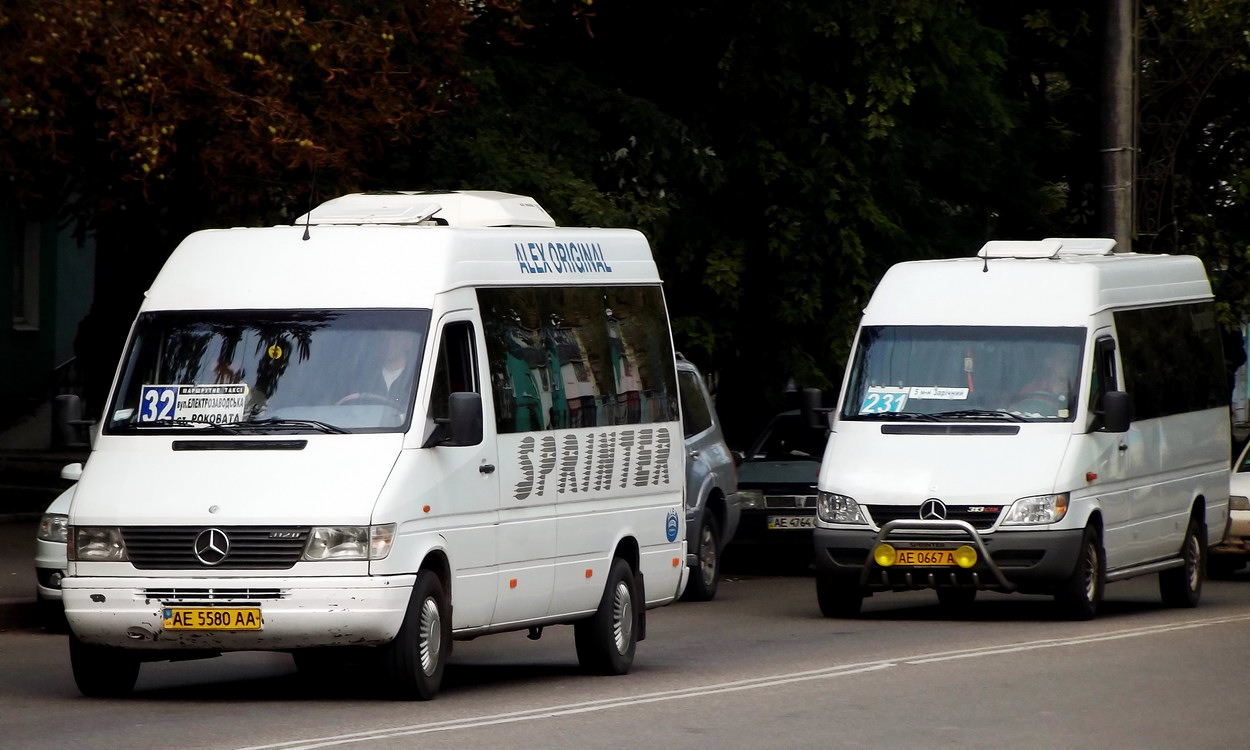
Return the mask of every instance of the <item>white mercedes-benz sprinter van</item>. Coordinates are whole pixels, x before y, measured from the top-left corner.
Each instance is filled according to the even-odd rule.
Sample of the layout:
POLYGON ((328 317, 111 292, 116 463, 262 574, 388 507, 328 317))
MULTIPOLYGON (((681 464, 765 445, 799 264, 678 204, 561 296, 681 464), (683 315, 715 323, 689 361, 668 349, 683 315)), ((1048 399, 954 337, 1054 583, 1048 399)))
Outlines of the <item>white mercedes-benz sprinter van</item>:
POLYGON ((1194 606, 1199 601, 1207 549, 1222 538, 1228 517, 1230 430, 1229 395, 1210 287, 1200 259, 1192 257, 1113 253, 1113 239, 1049 239, 1032 242, 990 241, 975 258, 900 263, 886 272, 863 314, 820 472, 815 543, 818 605, 826 616, 854 616, 867 595, 887 591, 934 588, 944 605, 968 605, 979 590, 1053 594, 1070 618, 1093 618, 1107 582, 1157 572, 1162 600, 1174 606, 1194 606))
POLYGON ((684 457, 673 347, 661 283, 646 239, 634 230, 561 228, 531 198, 494 192, 422 193, 353 194, 321 204, 293 226, 198 231, 180 244, 154 280, 133 326, 90 460, 83 469, 70 512, 64 597, 74 678, 85 695, 117 695, 131 691, 142 661, 191 658, 239 650, 288 650, 309 674, 340 657, 368 663, 396 697, 432 698, 439 688, 452 641, 494 632, 573 623, 579 662, 591 672, 624 674, 645 631, 644 608, 667 604, 682 593, 687 573, 683 502, 684 457))

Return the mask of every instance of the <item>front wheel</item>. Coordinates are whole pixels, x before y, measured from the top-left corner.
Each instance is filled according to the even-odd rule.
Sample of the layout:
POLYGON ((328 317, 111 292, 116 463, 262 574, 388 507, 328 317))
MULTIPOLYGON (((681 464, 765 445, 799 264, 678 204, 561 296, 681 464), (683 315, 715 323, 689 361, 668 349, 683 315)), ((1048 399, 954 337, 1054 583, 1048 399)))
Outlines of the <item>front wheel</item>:
POLYGON ((1163 571, 1159 575, 1159 589, 1163 603, 1169 607, 1191 608, 1197 606, 1201 594, 1205 557, 1205 533, 1203 525, 1195 518, 1190 518, 1181 550, 1181 556, 1184 562, 1184 566, 1163 571))
POLYGON ((1088 525, 1084 531, 1080 552, 1075 569, 1070 577, 1056 590, 1055 598, 1062 614, 1071 620, 1088 620, 1094 617, 1102 597, 1105 583, 1106 563, 1099 532, 1093 527, 1088 525))
POLYGON ((817 600, 822 615, 828 618, 853 618, 859 614, 864 596, 863 592, 858 586, 844 583, 834 578, 821 575, 818 571, 816 578, 817 600))
POLYGON ((718 588, 720 573, 719 553, 720 547, 720 534, 717 520, 705 509, 698 539, 698 567, 692 571, 691 578, 682 598, 691 601, 708 601, 714 598, 718 588))
POLYGON ((611 566, 607 584, 596 612, 591 617, 575 622, 575 644, 579 663, 585 671, 596 674, 617 675, 626 674, 632 666, 637 642, 639 613, 637 607, 642 606, 642 602, 635 602, 635 580, 633 572, 627 562, 620 558, 615 558, 611 566))
POLYGON ((72 632, 69 639, 71 666, 76 684, 82 694, 89 697, 113 698, 126 696, 132 691, 138 676, 140 665, 138 658, 122 649, 82 643, 72 632))
POLYGON ((439 691, 451 642, 450 612, 441 580, 433 571, 422 570, 417 575, 409 605, 400 629, 394 640, 383 648, 383 662, 392 695, 396 698, 406 700, 431 700, 439 691))

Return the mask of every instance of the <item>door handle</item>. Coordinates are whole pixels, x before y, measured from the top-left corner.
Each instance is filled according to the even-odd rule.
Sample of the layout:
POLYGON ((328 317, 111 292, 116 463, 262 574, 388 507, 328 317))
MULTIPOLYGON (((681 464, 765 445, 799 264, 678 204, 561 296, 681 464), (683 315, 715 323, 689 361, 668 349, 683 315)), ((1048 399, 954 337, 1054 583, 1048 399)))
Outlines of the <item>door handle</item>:
POLYGON ((483 464, 479 467, 479 471, 484 474, 489 474, 495 472, 495 466, 491 464, 483 464))
POLYGON ((1128 444, 1123 442, 1118 445, 1118 450, 1121 451, 1126 451, 1128 448, 1128 444))
POLYGON ((696 449, 691 449, 688 454, 690 458, 698 458, 700 454, 698 450, 696 449))

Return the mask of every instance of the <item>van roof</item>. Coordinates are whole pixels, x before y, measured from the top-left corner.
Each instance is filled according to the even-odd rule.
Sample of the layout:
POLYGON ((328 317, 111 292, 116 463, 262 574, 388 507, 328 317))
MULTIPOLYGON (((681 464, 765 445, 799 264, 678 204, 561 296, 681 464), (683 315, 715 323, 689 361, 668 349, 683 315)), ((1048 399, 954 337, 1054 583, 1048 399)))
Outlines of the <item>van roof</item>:
POLYGON ((1089 315, 1103 310, 1213 299, 1203 264, 1197 257, 1111 252, 1111 241, 1105 239, 1102 247, 1076 240, 1043 240, 1030 247, 1024 243, 988 244, 977 257, 905 262, 894 265, 883 277, 864 312, 863 325, 1002 325, 1087 326, 1089 315))

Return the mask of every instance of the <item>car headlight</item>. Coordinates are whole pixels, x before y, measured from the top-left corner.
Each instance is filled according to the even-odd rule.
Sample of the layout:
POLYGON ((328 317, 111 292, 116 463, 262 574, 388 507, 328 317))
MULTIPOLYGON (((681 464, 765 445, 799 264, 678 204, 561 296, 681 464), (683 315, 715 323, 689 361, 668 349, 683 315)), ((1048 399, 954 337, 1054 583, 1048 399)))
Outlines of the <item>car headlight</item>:
POLYGON ((316 527, 312 529, 302 559, 306 561, 345 560, 356 560, 383 559, 388 555, 394 538, 395 524, 387 524, 372 526, 350 526, 316 527))
POLYGON ((1244 496, 1238 496, 1234 495, 1229 497, 1229 511, 1245 511, 1250 510, 1250 499, 1244 496))
POLYGON ((764 495, 761 490, 739 490, 739 503, 741 509, 760 509, 765 507, 764 495))
POLYGON ((63 543, 67 541, 67 534, 68 516, 64 514, 44 514, 41 519, 37 533, 37 539, 44 541, 63 543))
POLYGON ((1056 523, 1064 517, 1068 508, 1069 493, 1061 493, 1026 497, 1018 499, 1010 508, 1002 521, 1002 525, 1036 525, 1056 523))
POLYGON ((868 524, 856 501, 849 497, 842 495, 828 492, 818 491, 817 505, 818 515, 821 520, 829 523, 848 524, 868 524))
POLYGON ((67 556, 69 560, 85 562, 104 561, 127 561, 128 557, 124 541, 120 529, 116 527, 67 527, 67 536, 72 542, 67 544, 67 556))

